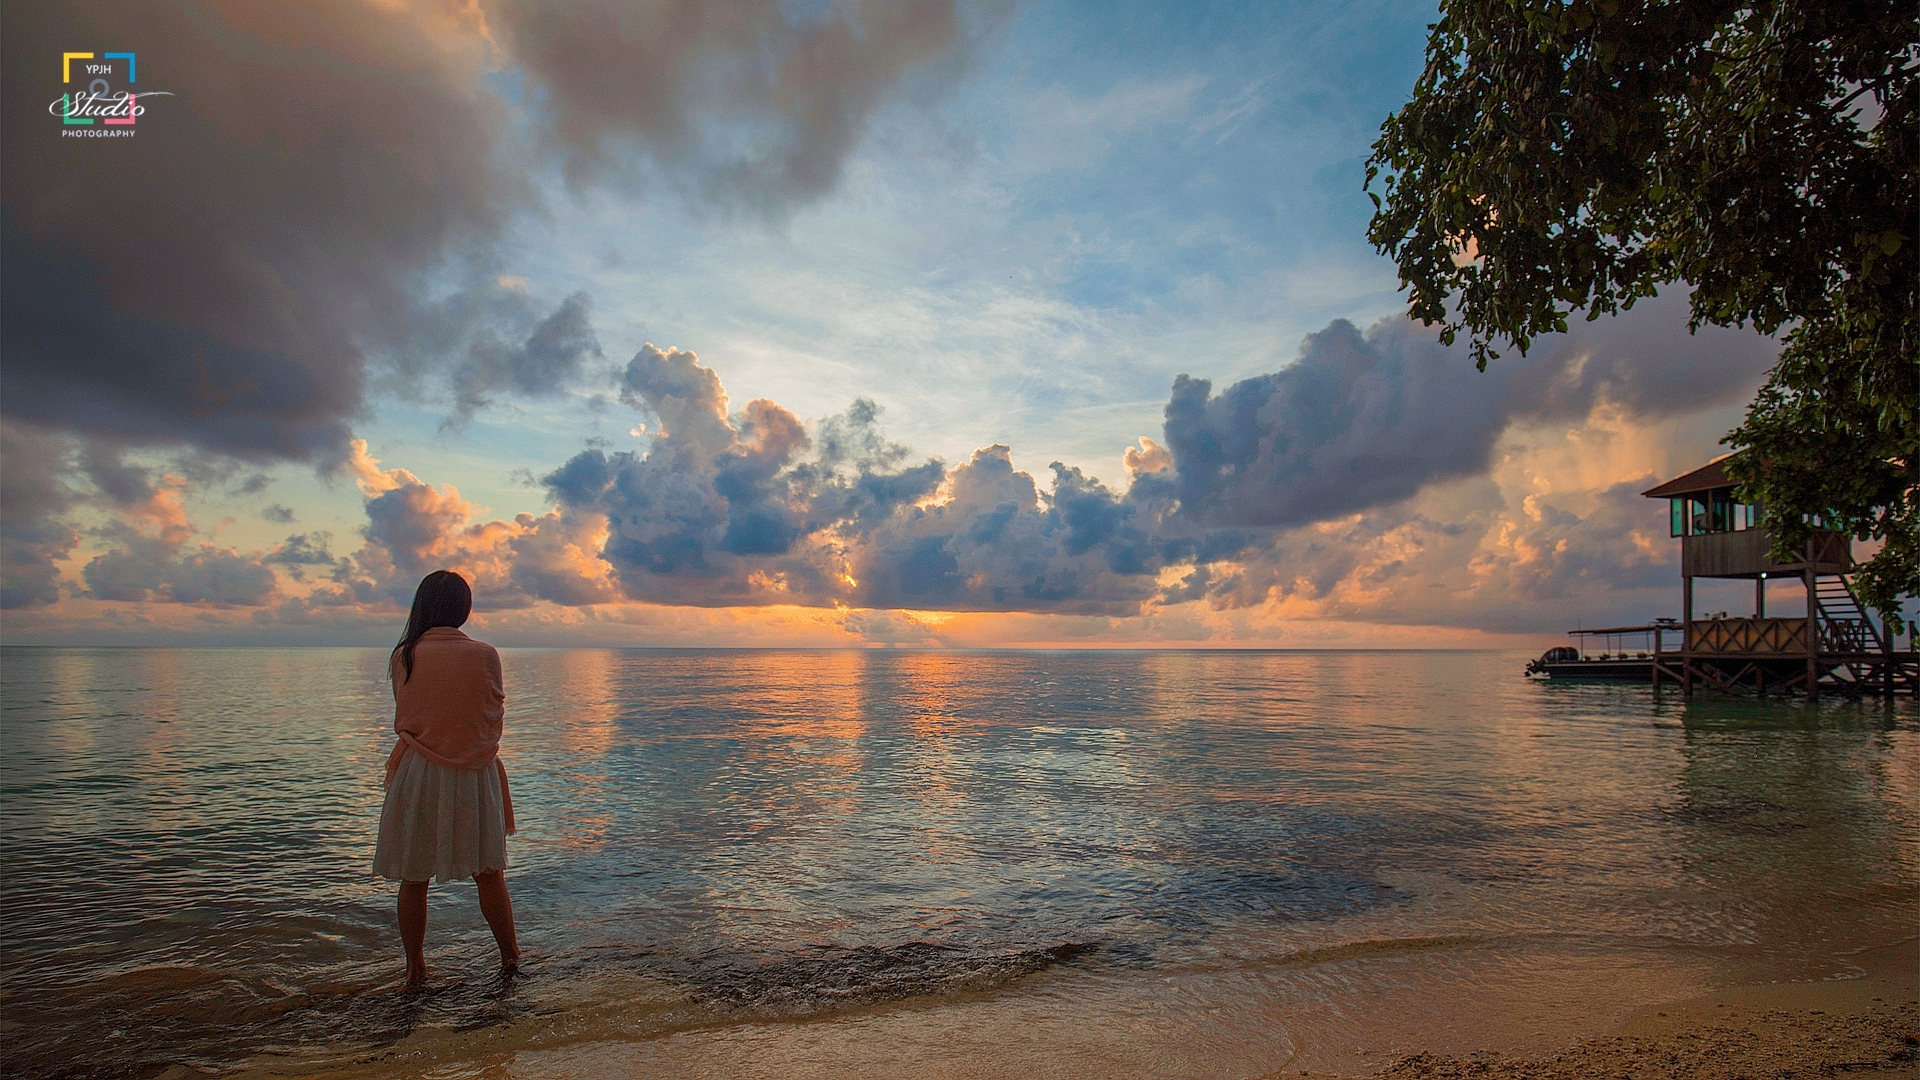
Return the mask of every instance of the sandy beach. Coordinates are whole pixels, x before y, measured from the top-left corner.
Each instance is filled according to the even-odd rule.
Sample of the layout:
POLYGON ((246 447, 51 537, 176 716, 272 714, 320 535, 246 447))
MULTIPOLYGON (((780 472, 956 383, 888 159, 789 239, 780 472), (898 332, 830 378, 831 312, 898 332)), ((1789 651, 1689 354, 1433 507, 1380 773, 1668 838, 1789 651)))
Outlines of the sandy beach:
MULTIPOLYGON (((1640 1010, 1613 1032, 1582 1040, 1563 1050, 1539 1056, 1415 1054, 1371 1075, 1386 1080, 1477 1078, 1523 1080, 1765 1080, 1808 1077, 1920 1077, 1920 965, 1912 942, 1868 957, 1870 974, 1858 979, 1745 986, 1640 1010)), ((1352 1080, 1355 1075, 1279 1069, 1261 1079, 1352 1080)))

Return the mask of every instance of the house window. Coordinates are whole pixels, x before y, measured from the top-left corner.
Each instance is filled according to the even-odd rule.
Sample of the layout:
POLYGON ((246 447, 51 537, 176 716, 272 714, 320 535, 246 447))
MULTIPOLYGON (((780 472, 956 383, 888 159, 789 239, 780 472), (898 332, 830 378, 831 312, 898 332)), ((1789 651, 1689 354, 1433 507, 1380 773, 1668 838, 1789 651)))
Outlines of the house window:
POLYGON ((1732 488, 1714 489, 1709 494, 1709 532, 1729 532, 1734 530, 1734 504, 1732 500, 1732 488))
POLYGON ((1704 495, 1686 496, 1688 535, 1701 535, 1710 532, 1708 504, 1704 495))

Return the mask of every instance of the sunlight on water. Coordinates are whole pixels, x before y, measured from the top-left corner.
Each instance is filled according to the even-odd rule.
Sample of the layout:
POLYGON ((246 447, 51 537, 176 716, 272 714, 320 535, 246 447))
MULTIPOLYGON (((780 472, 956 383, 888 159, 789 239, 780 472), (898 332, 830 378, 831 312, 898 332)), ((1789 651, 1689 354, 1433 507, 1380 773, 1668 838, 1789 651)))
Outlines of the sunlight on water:
POLYGON ((700 1070, 703 1055, 760 1052, 738 1075, 793 1075, 793 1045, 865 1045, 845 1031, 885 1028, 894 1055, 991 1053, 1007 1026, 1094 1074, 1248 1076, 1280 1067, 1329 1028, 1390 1002, 1400 1023, 1444 1030, 1462 990, 1513 1002, 1518 1021, 1551 1030, 1556 1001, 1575 1009, 1732 980, 1845 976, 1854 951, 1911 937, 1920 875, 1920 725, 1910 705, 1655 701, 1645 687, 1530 683, 1517 677, 1524 658, 1492 654, 716 652, 506 651, 508 761, 521 833, 508 844, 527 975, 502 983, 470 884, 433 888, 427 992, 403 994, 391 887, 368 871, 392 710, 377 650, 8 649, 4 653, 4 891, 6 1071, 92 1077, 231 1066, 253 1057, 319 1069, 384 1053, 476 1070, 512 1054, 518 1071, 700 1070))

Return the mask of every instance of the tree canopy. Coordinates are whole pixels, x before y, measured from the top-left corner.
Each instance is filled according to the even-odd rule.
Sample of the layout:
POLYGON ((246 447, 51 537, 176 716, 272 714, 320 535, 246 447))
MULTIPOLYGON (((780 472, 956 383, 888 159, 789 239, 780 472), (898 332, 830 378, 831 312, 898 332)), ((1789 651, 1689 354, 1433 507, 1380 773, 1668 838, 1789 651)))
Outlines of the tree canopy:
POLYGON ((1583 0, 1443 0, 1411 100, 1385 122, 1368 165, 1367 187, 1376 204, 1369 240, 1396 261, 1415 317, 1437 326, 1448 344, 1465 330, 1478 364, 1566 327, 1570 314, 1610 315, 1672 283, 1689 285, 1692 321, 1784 333, 1782 354, 1742 425, 1727 437, 1744 500, 1763 506, 1778 558, 1797 561, 1813 523, 1886 543, 1855 579, 1864 600, 1898 625, 1901 595, 1920 595, 1920 361, 1915 349, 1920 295, 1920 187, 1915 128, 1920 102, 1920 19, 1911 1, 1840 3, 1583 0))

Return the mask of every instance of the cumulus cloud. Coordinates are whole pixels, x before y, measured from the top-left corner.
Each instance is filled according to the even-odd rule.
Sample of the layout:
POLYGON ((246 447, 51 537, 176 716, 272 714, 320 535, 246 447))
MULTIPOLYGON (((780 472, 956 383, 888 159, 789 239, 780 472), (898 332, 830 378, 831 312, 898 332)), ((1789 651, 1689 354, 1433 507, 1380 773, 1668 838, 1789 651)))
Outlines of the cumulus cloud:
POLYGON ((1513 498, 1483 477, 1439 486, 1410 501, 1274 533, 1241 560, 1213 575, 1204 594, 1213 606, 1225 609, 1268 609, 1286 617, 1463 626, 1500 632, 1551 629, 1579 618, 1631 622, 1668 614, 1677 594, 1677 550, 1666 535, 1661 511, 1638 494, 1657 480, 1649 474, 1593 491, 1513 498))
POLYGON ((336 567, 339 562, 329 549, 332 534, 322 531, 309 533, 290 535, 286 540, 260 557, 261 564, 283 566, 296 581, 305 581, 307 567, 336 567))
POLYGON ((93 552, 66 591, 77 597, 114 601, 258 606, 277 596, 277 582, 267 563, 324 563, 324 534, 296 537, 264 557, 198 540, 184 503, 195 484, 186 474, 200 473, 202 482, 216 483, 229 472, 191 455, 168 471, 130 461, 124 446, 10 421, 0 421, 0 608, 45 607, 60 600, 60 563, 82 548, 93 552))
POLYGON ((1777 343, 1754 333, 1715 328, 1687 337, 1683 302, 1648 302, 1629 315, 1577 326, 1572 333, 1542 340, 1528 358, 1503 358, 1477 374, 1464 350, 1442 347, 1431 330, 1404 319, 1386 320, 1364 333, 1342 319, 1307 338, 1295 363, 1271 374, 1240 381, 1215 397, 1209 380, 1180 376, 1164 415, 1171 471, 1144 474, 1136 482, 1177 500, 1186 518, 1223 525, 1284 527, 1305 524, 1406 499, 1427 484, 1485 472, 1495 440, 1515 422, 1583 419, 1602 401, 1644 418, 1687 412, 1749 396, 1777 352, 1777 343))
MULTIPOLYGON (((1163 604, 1291 605, 1367 619, 1408 612, 1512 612, 1605 582, 1645 582, 1659 560, 1632 530, 1642 513, 1622 487, 1532 494, 1480 483, 1515 425, 1581 423, 1602 406, 1647 422, 1737 402, 1756 385, 1774 347, 1756 335, 1710 329, 1688 338, 1677 298, 1585 326, 1478 373, 1425 329, 1394 319, 1363 332, 1341 321, 1310 337, 1292 365, 1224 388, 1184 375, 1172 388, 1162 431, 1126 451, 1122 487, 1056 464, 1043 485, 994 445, 951 467, 886 439, 870 402, 810 425, 771 400, 735 406, 692 352, 643 348, 617 377, 620 399, 646 414, 644 452, 587 451, 545 472, 550 511, 485 521, 456 490, 374 462, 351 434, 376 391, 442 396, 456 422, 498 402, 588 385, 603 359, 588 296, 542 297, 507 266, 513 231, 540 215, 537 179, 557 167, 579 187, 659 180, 713 202, 771 215, 826 192, 884 103, 946 83, 1006 12, 947 0, 835 4, 486 0, 476 3, 114 5, 81 1, 12 10, 0 49, 0 380, 0 607, 46 606, 61 596, 60 563, 90 556, 73 590, 98 598, 265 607, 404 604, 421 574, 449 565, 475 576, 485 606, 661 603, 1131 614, 1163 604), (180 508, 188 484, 264 492, 263 464, 290 460, 349 470, 361 486, 367 518, 358 550, 340 555, 324 534, 298 534, 252 555, 209 543, 180 508), (60 52, 107 40, 139 43, 142 84, 159 90, 136 140, 66 140, 46 112, 60 52), (311 588, 286 595, 274 569, 311 588)), ((912 640, 920 624, 869 618, 855 633, 912 640)), ((260 515, 291 524, 294 512, 276 503, 260 515)))
POLYGON ((522 532, 517 522, 473 522, 473 508, 450 483, 437 489, 403 468, 381 469, 379 461, 369 455, 364 440, 351 443, 348 467, 365 499, 366 524, 361 548, 338 566, 334 578, 363 603, 407 606, 420 579, 436 569, 456 569, 476 585, 476 605, 484 610, 525 606, 530 599, 512 584, 510 540, 522 532))
MULTIPOLYGON (((1703 357, 1663 358, 1620 346, 1602 330, 1581 342, 1557 342, 1479 384, 1421 331, 1392 320, 1363 333, 1340 322, 1309 338, 1296 364, 1213 395, 1205 382, 1182 376, 1171 391, 1163 442, 1144 436, 1123 454, 1124 489, 1055 462, 1045 485, 1015 465, 1011 447, 985 446, 957 466, 915 456, 881 430, 879 409, 867 400, 811 425, 768 399, 735 408, 717 374, 690 351, 644 346, 617 377, 619 400, 639 412, 644 449, 614 452, 594 445, 542 476, 551 509, 488 521, 455 489, 382 464, 352 441, 344 465, 361 489, 366 520, 358 551, 338 556, 327 533, 296 533, 251 556, 198 540, 180 505, 188 480, 141 464, 101 441, 36 444, 19 431, 20 461, 67 460, 94 505, 112 509, 112 522, 94 530, 108 547, 83 568, 84 594, 97 599, 269 607, 285 622, 348 609, 356 619, 405 606, 422 575, 449 567, 473 579, 481 611, 570 609, 628 602, 695 607, 845 608, 839 630, 876 643, 941 642, 940 624, 914 612, 1012 612, 1127 618, 1193 602, 1231 614, 1532 629, 1571 603, 1649 604, 1671 574, 1671 550, 1638 493, 1655 476, 1558 485, 1511 462, 1551 453, 1570 425, 1589 435, 1610 423, 1625 430, 1732 406, 1759 376, 1767 344, 1721 349, 1715 378, 1700 377, 1703 357), (1442 385, 1449 376, 1486 389, 1483 401, 1442 385), (306 591, 278 586, 274 567, 306 591)), ((14 596, 47 597, 51 561, 72 548, 60 533, 39 563, 24 531, 14 596)), ((75 495, 10 481, 55 520, 75 495)))
MULTIPOLYGON (((907 451, 879 432, 877 408, 865 400, 818 424, 815 438, 796 416, 771 401, 754 400, 735 414, 717 376, 691 352, 647 346, 634 356, 622 379, 622 400, 657 417, 656 434, 646 453, 585 450, 544 478, 557 510, 533 526, 582 534, 604 529, 603 558, 621 595, 627 599, 700 606, 790 604, 957 610, 1046 610, 1129 614, 1155 595, 1163 568, 1235 546, 1208 535, 1163 535, 1160 508, 1131 501, 1077 470, 1056 463, 1051 492, 1014 467, 1008 446, 988 446, 952 470, 936 459, 906 465, 907 451)), ((557 581, 522 579, 538 596, 562 602, 557 581)))
POLYGON ((97 600, 253 606, 267 602, 276 592, 277 580, 259 558, 208 543, 194 543, 194 531, 182 503, 189 482, 179 476, 163 475, 155 479, 146 470, 124 464, 113 451, 89 447, 87 472, 115 512, 108 523, 94 530, 109 546, 81 568, 87 596, 97 600))
MULTIPOLYGON (((495 607, 633 602, 707 607, 786 605, 904 611, 1011 611, 1126 617, 1191 600, 1230 610, 1278 606, 1309 616, 1507 626, 1537 617, 1540 604, 1606 589, 1629 593, 1670 572, 1670 552, 1653 538, 1637 492, 1651 476, 1594 489, 1516 491, 1488 479, 1497 445, 1519 427, 1588 422, 1602 409, 1621 424, 1649 423, 1739 399, 1768 357, 1766 341, 1711 341, 1717 372, 1701 356, 1661 356, 1615 326, 1557 343, 1477 384, 1465 361, 1401 320, 1362 333, 1342 321, 1309 338, 1296 364, 1212 396, 1205 382, 1182 376, 1171 391, 1163 444, 1144 436, 1122 458, 1130 484, 1120 490, 1057 462, 1045 486, 1016 466, 1009 446, 986 446, 957 466, 913 455, 881 432, 878 409, 866 400, 810 426, 771 400, 734 408, 717 374, 690 351, 644 346, 620 374, 620 400, 644 414, 645 450, 586 449, 541 478, 554 508, 508 521, 481 521, 450 486, 437 489, 402 469, 383 470, 358 447, 353 462, 367 496, 366 546, 354 556, 351 580, 363 599, 402 604, 421 574, 446 565, 467 571, 495 607)), ((855 632, 877 641, 922 633, 904 623, 861 623, 855 632)))
POLYGON ((95 599, 125 601, 160 601, 247 606, 260 605, 273 595, 276 583, 272 572, 253 558, 208 544, 184 553, 179 547, 156 538, 140 538, 92 559, 82 570, 89 594, 95 599))

